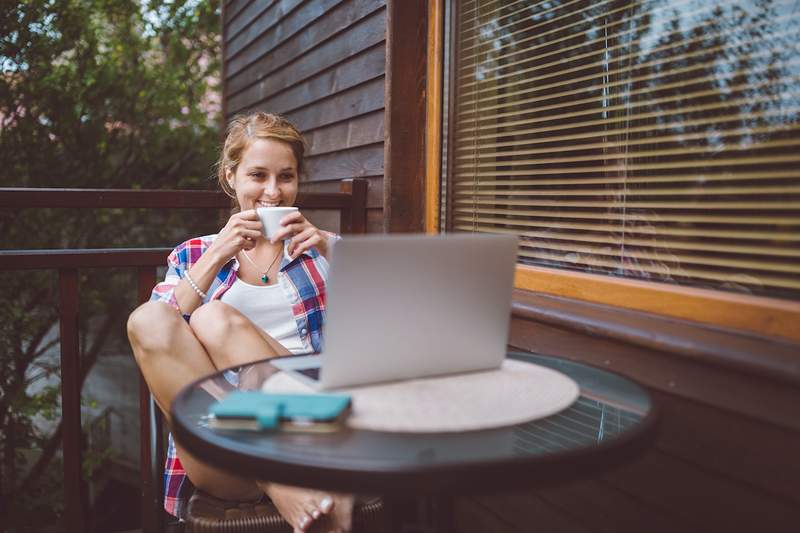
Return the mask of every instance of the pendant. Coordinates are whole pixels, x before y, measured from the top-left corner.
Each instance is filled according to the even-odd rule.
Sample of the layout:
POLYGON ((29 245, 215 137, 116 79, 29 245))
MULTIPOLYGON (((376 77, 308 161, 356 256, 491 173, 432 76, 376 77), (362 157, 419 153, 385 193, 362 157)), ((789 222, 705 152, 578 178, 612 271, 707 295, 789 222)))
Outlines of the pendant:
POLYGON ((267 274, 265 272, 264 274, 261 278, 261 281, 265 284, 267 284, 269 282, 269 278, 267 274))

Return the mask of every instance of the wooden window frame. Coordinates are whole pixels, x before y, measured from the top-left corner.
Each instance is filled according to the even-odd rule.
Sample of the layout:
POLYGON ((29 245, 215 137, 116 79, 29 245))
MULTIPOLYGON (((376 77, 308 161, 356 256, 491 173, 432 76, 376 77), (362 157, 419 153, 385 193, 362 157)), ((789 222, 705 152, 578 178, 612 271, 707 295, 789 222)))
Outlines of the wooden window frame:
MULTIPOLYGON (((519 265, 516 270, 515 287, 522 290, 548 294, 713 325, 761 335, 781 337, 800 342, 800 302, 644 281, 541 267, 519 265)), ((424 196, 424 215, 420 224, 405 224, 404 228, 417 228, 428 233, 438 233, 441 172, 442 97, 445 2, 451 0, 427 0, 427 9, 417 9, 417 16, 425 14, 426 20, 419 20, 415 29, 426 28, 426 52, 423 65, 417 67, 425 76, 424 163, 418 166, 425 169, 424 181, 415 183, 418 193, 424 196)), ((404 28, 387 28, 387 35, 401 35, 404 28)), ((389 0, 389 9, 402 2, 389 0)), ((387 174, 392 162, 387 157, 387 174)), ((387 95, 392 89, 387 82, 387 95)))

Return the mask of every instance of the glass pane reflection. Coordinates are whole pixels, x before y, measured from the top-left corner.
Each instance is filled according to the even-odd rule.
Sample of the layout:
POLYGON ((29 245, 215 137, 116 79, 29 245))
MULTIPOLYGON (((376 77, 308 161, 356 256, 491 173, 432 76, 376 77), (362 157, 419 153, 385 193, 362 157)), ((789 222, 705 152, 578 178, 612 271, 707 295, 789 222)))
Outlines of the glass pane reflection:
POLYGON ((614 1, 560 0, 515 2, 464 0, 458 2, 455 48, 451 156, 451 225, 454 230, 513 233, 521 236, 521 263, 796 299, 800 294, 800 56, 798 3, 792 0, 728 1, 614 1))

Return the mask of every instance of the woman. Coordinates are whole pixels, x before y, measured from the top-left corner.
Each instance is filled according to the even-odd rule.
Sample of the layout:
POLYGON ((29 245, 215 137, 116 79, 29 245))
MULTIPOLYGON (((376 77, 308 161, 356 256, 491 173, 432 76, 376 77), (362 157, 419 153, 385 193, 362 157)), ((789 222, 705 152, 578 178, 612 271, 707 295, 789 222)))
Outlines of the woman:
MULTIPOLYGON (((319 351, 330 243, 334 236, 315 227, 298 210, 281 219, 282 230, 268 241, 263 235, 256 207, 292 206, 297 198, 299 178, 303 171, 304 141, 294 126, 281 117, 265 113, 256 113, 232 120, 218 165, 219 186, 235 200, 235 211, 219 234, 190 239, 177 247, 169 256, 167 278, 155 287, 150 301, 134 311, 128 321, 128 335, 138 364, 159 407, 169 419, 168 409, 179 390, 190 382, 224 368, 240 366, 258 358, 319 351)), ((325 514, 333 530, 350 529, 353 497, 241 478, 197 460, 171 440, 167 464, 165 510, 180 517, 193 485, 223 500, 250 500, 266 494, 296 531, 304 531, 325 514)))

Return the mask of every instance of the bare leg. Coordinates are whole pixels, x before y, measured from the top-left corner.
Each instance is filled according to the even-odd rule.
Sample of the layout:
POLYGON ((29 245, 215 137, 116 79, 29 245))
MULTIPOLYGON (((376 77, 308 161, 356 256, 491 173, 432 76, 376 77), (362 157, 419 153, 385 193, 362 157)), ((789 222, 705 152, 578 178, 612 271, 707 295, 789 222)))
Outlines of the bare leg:
MULTIPOLYGON (((216 372, 216 368, 186 322, 175 309, 161 302, 148 302, 136 309, 128 319, 128 334, 136 360, 152 393, 168 422, 170 421, 169 407, 179 391, 191 382, 216 372)), ((254 482, 200 462, 178 446, 180 460, 189 477, 196 486, 222 499, 252 499, 261 494, 254 482)))
POLYGON ((199 307, 191 316, 190 327, 215 366, 220 369, 244 365, 262 359, 279 355, 290 355, 289 351, 253 323, 236 309, 220 301, 213 301, 199 307))
MULTIPOLYGON (((202 306, 193 313, 189 326, 172 307, 159 302, 144 304, 132 314, 128 324, 129 337, 138 363, 157 402, 169 420, 169 413, 162 406, 169 406, 179 390, 192 381, 213 373, 220 369, 239 366, 264 358, 290 354, 287 350, 236 310, 221 302, 215 301, 202 306)), ((325 514, 334 521, 333 529, 350 529, 351 497, 242 478, 213 467, 195 458, 176 443, 181 463, 195 486, 219 498, 231 500, 252 499, 264 492, 272 499, 283 516, 292 524, 296 531, 305 530, 325 514)))
MULTIPOLYGON (((214 301, 200 307, 192 315, 190 326, 212 360, 218 368, 238 366, 274 355, 289 355, 289 351, 255 325, 237 310, 222 302, 214 301), (268 346, 275 350, 269 354, 268 346)), ((319 523, 321 530, 344 531, 351 529, 354 497, 347 495, 330 493, 269 482, 258 482, 258 486, 267 494, 285 518, 298 529, 303 529, 313 522, 319 523)))

